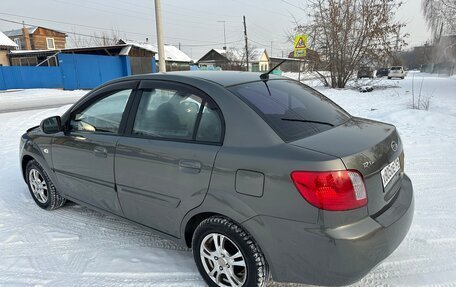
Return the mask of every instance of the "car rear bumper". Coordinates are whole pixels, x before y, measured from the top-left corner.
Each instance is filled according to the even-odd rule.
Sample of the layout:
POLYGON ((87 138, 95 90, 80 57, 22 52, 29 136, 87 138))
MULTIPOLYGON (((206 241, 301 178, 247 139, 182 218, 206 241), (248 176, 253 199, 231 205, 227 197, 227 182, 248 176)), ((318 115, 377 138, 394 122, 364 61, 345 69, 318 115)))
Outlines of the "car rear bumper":
POLYGON ((261 247, 268 261, 274 280, 280 282, 291 282, 318 285, 346 285, 358 281, 363 277, 374 267, 393 252, 399 245, 405 237, 410 227, 413 217, 414 209, 413 188, 410 180, 405 174, 402 185, 392 205, 380 215, 375 218, 368 217, 356 223, 332 229, 326 229, 322 226, 266 216, 258 216, 246 221, 243 225, 250 231, 261 247))

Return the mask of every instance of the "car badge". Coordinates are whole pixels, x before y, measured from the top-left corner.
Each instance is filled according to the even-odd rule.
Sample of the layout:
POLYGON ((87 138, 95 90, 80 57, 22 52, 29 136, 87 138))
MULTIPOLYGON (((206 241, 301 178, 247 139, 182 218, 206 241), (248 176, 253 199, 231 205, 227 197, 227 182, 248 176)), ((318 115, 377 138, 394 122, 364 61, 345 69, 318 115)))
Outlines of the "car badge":
POLYGON ((391 143, 391 148, 395 153, 398 149, 398 145, 397 142, 393 141, 391 143))

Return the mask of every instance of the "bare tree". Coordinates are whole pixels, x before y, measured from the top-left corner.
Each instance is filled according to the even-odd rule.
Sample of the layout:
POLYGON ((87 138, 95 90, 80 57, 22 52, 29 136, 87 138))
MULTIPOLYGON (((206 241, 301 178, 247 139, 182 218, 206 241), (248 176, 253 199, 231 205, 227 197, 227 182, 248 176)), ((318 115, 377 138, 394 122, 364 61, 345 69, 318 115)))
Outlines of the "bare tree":
MULTIPOLYGON (((240 49, 232 47, 227 49, 226 54, 226 58, 230 61, 229 65, 231 70, 245 70, 247 64, 246 57, 246 53, 245 49, 240 49)), ((253 51, 256 47, 250 44, 248 46, 248 53, 250 56, 250 60, 253 51)))
POLYGON ((444 34, 451 34, 456 33, 456 0, 422 0, 422 10, 428 25, 432 32, 436 40, 439 41, 443 33, 444 34))
POLYGON ((93 46, 109 46, 116 45, 120 39, 124 39, 126 38, 125 34, 122 34, 118 31, 113 29, 110 31, 95 32, 90 35, 80 34, 75 32, 73 33, 69 33, 69 46, 76 48, 88 47, 93 46))
POLYGON ((401 35, 400 31, 405 25, 395 20, 395 15, 401 4, 393 0, 309 0, 309 10, 314 12, 309 13, 310 23, 303 25, 299 25, 295 28, 295 32, 308 34, 311 45, 322 56, 322 60, 328 64, 327 68, 330 72, 330 78, 328 82, 333 88, 344 88, 356 69, 360 66, 372 63, 379 60, 387 59, 394 53, 402 49, 406 44, 404 39, 406 35, 401 35))

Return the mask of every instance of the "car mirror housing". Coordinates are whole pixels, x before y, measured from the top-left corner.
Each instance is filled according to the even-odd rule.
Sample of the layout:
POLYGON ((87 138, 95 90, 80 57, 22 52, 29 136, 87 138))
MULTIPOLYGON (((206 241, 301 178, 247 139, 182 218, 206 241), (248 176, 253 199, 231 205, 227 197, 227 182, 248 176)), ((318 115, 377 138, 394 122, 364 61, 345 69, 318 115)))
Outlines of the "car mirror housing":
POLYGON ((54 117, 50 117, 43 120, 40 125, 41 130, 46 134, 51 134, 56 133, 62 131, 61 118, 60 116, 52 116, 54 117))

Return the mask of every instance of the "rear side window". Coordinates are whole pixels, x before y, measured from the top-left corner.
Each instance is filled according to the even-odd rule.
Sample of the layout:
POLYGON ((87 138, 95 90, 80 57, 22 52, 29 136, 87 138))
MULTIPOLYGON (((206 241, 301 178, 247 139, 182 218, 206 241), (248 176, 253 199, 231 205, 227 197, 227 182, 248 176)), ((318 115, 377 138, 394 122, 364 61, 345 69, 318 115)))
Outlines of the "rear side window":
POLYGON ((167 139, 190 140, 195 140, 201 142, 220 143, 222 134, 222 123, 217 108, 209 102, 201 97, 183 90, 175 89, 157 89, 143 90, 132 131, 133 135, 167 139))
POLYGON ((284 141, 289 142, 310 136, 332 128, 345 122, 350 118, 349 114, 323 95, 295 81, 289 80, 271 80, 266 82, 261 81, 239 85, 230 88, 230 90, 240 97, 266 121, 284 141))

